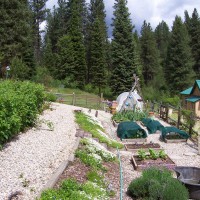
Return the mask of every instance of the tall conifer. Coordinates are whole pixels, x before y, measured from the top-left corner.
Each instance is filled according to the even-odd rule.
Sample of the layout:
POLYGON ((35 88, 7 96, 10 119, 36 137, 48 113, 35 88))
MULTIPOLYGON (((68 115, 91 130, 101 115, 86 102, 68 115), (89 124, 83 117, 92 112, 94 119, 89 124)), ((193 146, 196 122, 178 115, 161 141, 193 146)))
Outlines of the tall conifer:
POLYGON ((116 0, 114 7, 114 17, 112 25, 113 27, 112 53, 112 65, 111 84, 111 88, 112 90, 114 95, 118 95, 123 92, 128 91, 129 91, 132 85, 133 79, 132 79, 134 71, 133 60, 134 45, 133 42, 133 26, 130 19, 130 15, 128 11, 127 4, 127 0, 116 0))
POLYGON ((193 78, 194 74, 192 67, 193 66, 193 62, 191 53, 191 49, 189 45, 190 39, 185 25, 182 21, 181 17, 177 16, 176 15, 173 25, 171 38, 168 50, 167 63, 165 76, 170 90, 172 93, 176 94, 178 93, 192 84, 194 80, 193 78))
POLYGON ((141 56, 143 67, 143 75, 145 84, 149 84, 154 82, 154 86, 158 87, 159 85, 160 87, 160 80, 162 76, 162 69, 160 65, 160 60, 159 53, 157 47, 156 41, 150 23, 147 23, 145 20, 144 22, 141 31, 141 39, 140 37, 141 45, 141 56))

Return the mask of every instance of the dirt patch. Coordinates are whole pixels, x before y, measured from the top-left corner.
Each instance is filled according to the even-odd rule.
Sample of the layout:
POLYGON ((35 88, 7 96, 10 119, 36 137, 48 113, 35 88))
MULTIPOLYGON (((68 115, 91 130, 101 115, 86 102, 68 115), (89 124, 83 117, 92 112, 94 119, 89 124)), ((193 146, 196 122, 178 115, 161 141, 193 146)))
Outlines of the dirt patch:
POLYGON ((144 144, 125 144, 126 149, 141 149, 156 148, 160 148, 160 145, 157 143, 148 143, 144 144))

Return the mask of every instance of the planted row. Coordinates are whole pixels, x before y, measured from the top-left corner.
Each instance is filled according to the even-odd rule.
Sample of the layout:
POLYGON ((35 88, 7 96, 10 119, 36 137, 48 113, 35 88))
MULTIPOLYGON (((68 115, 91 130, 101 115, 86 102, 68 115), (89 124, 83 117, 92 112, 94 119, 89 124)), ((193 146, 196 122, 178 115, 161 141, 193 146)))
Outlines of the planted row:
POLYGON ((7 141, 15 135, 21 131, 22 131, 27 127, 32 126, 34 122, 37 117, 37 115, 41 110, 43 104, 45 100, 45 91, 43 86, 38 84, 32 83, 27 81, 23 82, 15 81, 2 81, 0 84, 0 141, 0 146, 7 141))

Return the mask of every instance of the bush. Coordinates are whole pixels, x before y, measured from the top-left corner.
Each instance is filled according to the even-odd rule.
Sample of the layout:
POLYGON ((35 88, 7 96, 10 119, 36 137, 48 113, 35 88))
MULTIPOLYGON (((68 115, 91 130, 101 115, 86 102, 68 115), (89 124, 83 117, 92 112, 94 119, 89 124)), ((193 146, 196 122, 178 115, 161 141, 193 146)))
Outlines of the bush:
POLYGON ((22 82, 16 81, 3 81, 0 85, 0 94, 1 92, 0 101, 0 146, 7 141, 15 135, 21 131, 22 131, 27 127, 32 126, 37 117, 37 114, 40 112, 45 99, 45 93, 43 85, 36 84, 26 81, 22 82))
POLYGON ((133 197, 137 199, 160 200, 187 200, 189 199, 189 195, 187 190, 178 180, 173 178, 171 172, 166 169, 150 168, 148 169, 143 171, 142 176, 136 179, 131 182, 128 188, 128 193, 133 197))

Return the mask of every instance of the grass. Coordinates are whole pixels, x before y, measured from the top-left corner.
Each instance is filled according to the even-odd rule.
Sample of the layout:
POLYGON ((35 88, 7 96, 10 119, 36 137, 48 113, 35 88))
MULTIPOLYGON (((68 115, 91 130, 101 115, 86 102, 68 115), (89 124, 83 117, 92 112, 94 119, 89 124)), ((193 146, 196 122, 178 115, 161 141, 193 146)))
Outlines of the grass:
POLYGON ((122 149, 121 148, 125 147, 123 145, 123 144, 116 141, 108 138, 102 135, 98 130, 105 132, 103 128, 101 126, 94 122, 92 122, 90 118, 85 114, 81 112, 75 114, 76 120, 76 121, 79 125, 84 131, 89 132, 91 133, 93 137, 98 138, 100 142, 105 143, 110 147, 122 149))
POLYGON ((57 95, 61 100, 62 101, 67 104, 72 105, 78 106, 83 107, 95 109, 99 109, 103 106, 102 105, 100 101, 100 97, 98 95, 91 93, 86 92, 79 89, 65 88, 49 88, 49 91, 53 93, 59 93, 64 95, 65 96, 60 95, 62 96, 57 95), (72 95, 74 92, 75 96, 72 95))

